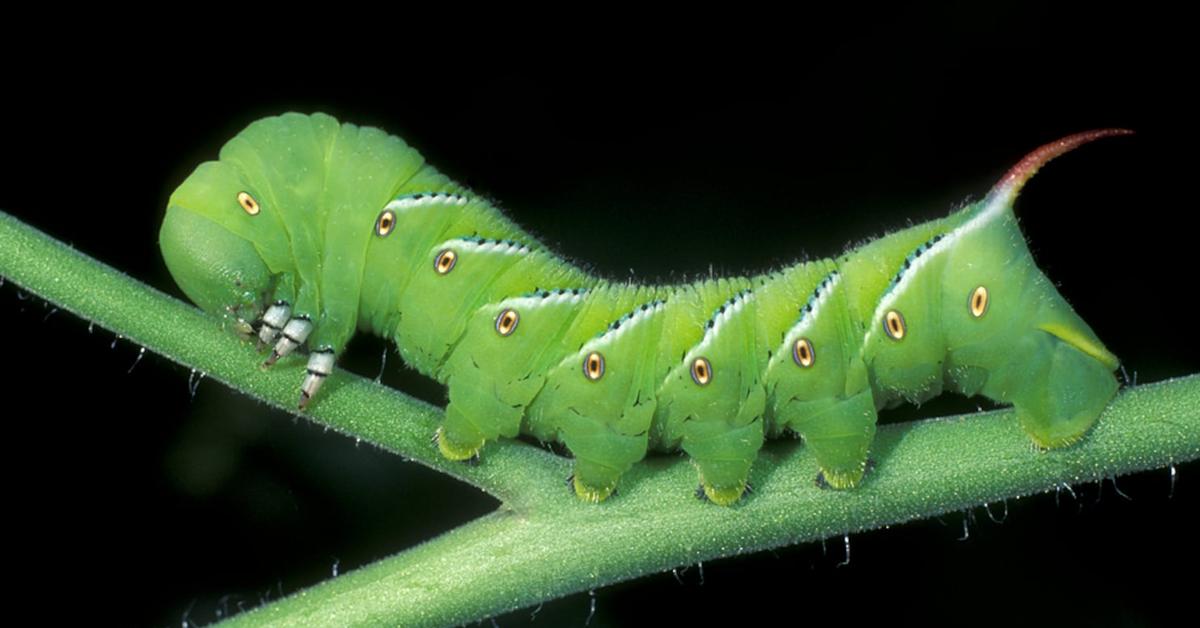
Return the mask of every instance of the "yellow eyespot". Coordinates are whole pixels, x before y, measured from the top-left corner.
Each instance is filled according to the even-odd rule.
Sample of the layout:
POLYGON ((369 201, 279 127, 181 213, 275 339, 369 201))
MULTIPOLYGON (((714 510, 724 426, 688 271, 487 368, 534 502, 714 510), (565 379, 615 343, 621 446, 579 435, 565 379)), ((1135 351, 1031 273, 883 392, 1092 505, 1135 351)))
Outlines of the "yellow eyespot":
POLYGON ((811 342, 806 338, 800 338, 795 343, 793 350, 793 356, 796 363, 800 366, 806 368, 810 367, 814 364, 815 358, 814 350, 811 342))
POLYGON ((391 210, 384 210, 379 216, 375 224, 375 231, 378 236, 385 237, 391 233, 395 226, 396 222, 395 213, 391 210))
POLYGON ((586 378, 592 381, 597 381, 604 375, 605 369, 605 362, 603 356, 598 352, 591 352, 586 357, 583 364, 583 371, 586 378))
POLYGON ((701 357, 695 359, 691 367, 691 374, 692 378, 697 385, 704 386, 711 382, 713 375, 711 364, 706 358, 701 357))
POLYGON ((981 318, 987 311, 989 304, 989 293, 986 287, 981 285, 975 289, 969 301, 969 309, 972 315, 976 318, 981 318))
POLYGON ((906 333, 906 324, 901 314, 896 310, 889 310, 885 316, 884 327, 889 337, 898 341, 903 339, 906 333))
POLYGON ((518 313, 512 309, 504 309, 496 319, 495 328, 498 334, 502 336, 508 336, 512 334, 518 325, 519 319, 518 313))
POLYGON ((456 252, 450 249, 445 249, 440 252, 435 259, 435 263, 434 267, 436 272, 441 275, 449 273, 454 267, 457 260, 457 256, 456 252))
POLYGON ((238 202, 247 214, 252 215, 256 215, 260 213, 261 209, 255 198, 245 191, 243 191, 238 194, 237 198, 238 202))

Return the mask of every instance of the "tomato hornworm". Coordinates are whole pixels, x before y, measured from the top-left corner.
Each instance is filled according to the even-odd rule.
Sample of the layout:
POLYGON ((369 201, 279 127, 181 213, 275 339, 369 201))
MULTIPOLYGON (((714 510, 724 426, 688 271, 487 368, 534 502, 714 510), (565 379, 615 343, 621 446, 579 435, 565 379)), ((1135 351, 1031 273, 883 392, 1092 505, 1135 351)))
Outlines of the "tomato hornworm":
POLYGON ((595 276, 549 251, 483 199, 440 173, 402 140, 373 128, 344 124, 324 114, 287 114, 256 121, 224 145, 217 160, 201 164, 171 196, 159 237, 164 259, 183 291, 202 308, 233 318, 240 332, 271 348, 266 367, 307 346, 308 370, 300 386, 300 408, 309 404, 357 328, 392 339, 407 364, 449 386, 449 403, 436 442, 447 458, 472 461, 488 441, 525 434, 565 444, 576 460, 571 484, 582 499, 600 502, 614 492, 622 474, 652 450, 688 452, 699 473, 699 495, 720 505, 734 504, 746 490, 750 469, 765 439, 796 433, 821 466, 818 482, 843 490, 862 481, 879 409, 904 401, 918 403, 948 390, 1014 404, 1022 427, 1040 448, 1068 446, 1084 435, 1117 391, 1116 360, 1037 268, 1011 209, 1024 183, 1047 161, 1094 139, 1129 132, 1113 128, 1073 135, 1036 149, 1010 170, 983 199, 941 218, 882 236, 832 259, 802 262, 756 276, 712 278, 677 285, 638 285, 595 276))

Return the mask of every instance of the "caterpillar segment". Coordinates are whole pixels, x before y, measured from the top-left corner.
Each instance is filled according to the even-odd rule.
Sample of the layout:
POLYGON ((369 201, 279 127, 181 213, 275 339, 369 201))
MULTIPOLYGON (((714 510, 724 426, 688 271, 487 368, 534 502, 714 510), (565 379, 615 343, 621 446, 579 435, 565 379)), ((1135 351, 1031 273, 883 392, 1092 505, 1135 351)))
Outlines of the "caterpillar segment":
POLYGON ((544 386, 528 405, 526 428, 538 438, 565 443, 575 458, 572 486, 581 499, 598 502, 612 493, 621 474, 646 455, 650 423, 654 409, 654 377, 645 357, 651 356, 661 335, 665 302, 662 288, 603 284, 583 297, 586 304, 569 324, 546 372, 544 386))
POLYGON ((569 485, 584 501, 599 502, 616 492, 623 474, 651 451, 686 451, 697 470, 700 497, 719 505, 735 504, 749 489, 750 470, 765 439, 797 434, 818 462, 818 484, 845 490, 863 481, 879 410, 904 402, 917 403, 948 390, 1014 404, 1022 427, 1041 448, 1063 447, 1083 437, 1115 393, 1117 361, 1035 265, 1011 209, 1022 186, 1047 161, 1087 142, 1127 131, 1103 130, 1071 136, 1036 150, 1010 170, 983 200, 942 218, 889 234, 832 259, 803 262, 762 275, 663 286, 616 283, 593 276, 546 250, 491 205, 436 171, 401 140, 374 129, 339 123, 327 115, 286 114, 254 123, 223 147, 218 161, 203 164, 172 194, 160 234, 164 259, 185 293, 203 308, 237 318, 238 329, 253 328, 267 367, 306 347, 309 356, 300 389, 300 407, 314 400, 350 336, 359 329, 392 339, 406 363, 448 386, 449 404, 434 441, 447 459, 477 461, 490 441, 524 435, 565 444, 576 460, 569 485))

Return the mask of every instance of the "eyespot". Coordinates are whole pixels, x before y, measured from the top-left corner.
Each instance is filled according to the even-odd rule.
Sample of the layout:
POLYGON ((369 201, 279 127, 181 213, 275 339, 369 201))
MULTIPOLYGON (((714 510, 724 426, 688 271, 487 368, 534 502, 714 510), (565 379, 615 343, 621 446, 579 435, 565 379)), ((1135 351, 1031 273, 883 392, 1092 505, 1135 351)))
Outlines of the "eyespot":
POLYGON ((237 198, 239 204, 244 210, 248 214, 252 216, 260 213, 261 209, 259 204, 255 198, 245 191, 243 191, 238 193, 237 198))
POLYGON ((457 259, 457 255, 455 251, 450 249, 444 249, 437 254, 434 266, 436 272, 441 275, 449 273, 455 266, 457 259))
POLYGON ((901 314, 896 310, 889 310, 885 316, 884 323, 885 330, 889 337, 898 341, 903 339, 906 333, 906 324, 901 314))
POLYGON ((396 218, 395 213, 391 210, 384 210, 378 217, 375 226, 375 234, 381 237, 385 237, 391 233, 395 226, 396 222, 396 218))
POLYGON ((795 342, 793 350, 793 356, 797 365, 806 368, 810 367, 814 364, 815 358, 815 353, 811 341, 806 338, 800 338, 795 342))
POLYGON ((704 386, 710 383, 713 376, 711 364, 705 357, 700 357, 695 359, 691 367, 691 376, 695 383, 700 386, 704 386))
POLYGON ((597 381, 604 375, 605 369, 605 362, 603 356, 598 352, 591 352, 586 357, 583 363, 583 371, 586 378, 592 381, 597 381))
POLYGON ((518 313, 512 309, 504 309, 496 319, 495 328, 498 334, 502 336, 508 336, 512 334, 518 325, 519 319, 518 313))
POLYGON ((985 286, 980 285, 973 292, 969 300, 969 309, 971 314, 976 318, 981 318, 987 311, 989 304, 989 292, 985 286))

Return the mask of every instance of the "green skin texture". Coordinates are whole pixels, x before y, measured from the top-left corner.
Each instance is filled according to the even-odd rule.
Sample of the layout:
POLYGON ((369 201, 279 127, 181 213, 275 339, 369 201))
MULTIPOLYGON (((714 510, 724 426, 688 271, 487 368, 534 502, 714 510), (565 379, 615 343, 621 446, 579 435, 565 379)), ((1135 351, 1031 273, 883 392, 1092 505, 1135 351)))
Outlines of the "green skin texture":
POLYGON ((306 345, 339 353, 358 328, 393 340, 407 363, 448 386, 449 400, 438 446, 451 459, 472 460, 488 441, 525 434, 565 444, 576 458, 572 487, 583 500, 602 501, 616 489, 621 475, 651 451, 687 451, 696 467, 704 497, 724 506, 739 500, 763 439, 798 433, 818 460, 823 480, 836 489, 855 486, 865 473, 878 410, 904 401, 919 402, 948 390, 1014 404, 1025 432, 1041 447, 1066 446, 1083 436, 1115 393, 1117 362, 1036 267, 1011 210, 1016 193, 991 195, 944 218, 897 231, 830 260, 808 261, 763 275, 662 286, 616 283, 594 277, 545 250, 493 206, 437 172, 401 140, 376 129, 339 123, 328 115, 291 113, 254 122, 222 148, 218 161, 204 163, 172 194, 159 238, 164 260, 183 291, 202 308, 246 322, 261 316, 267 305, 281 299, 314 324, 306 345), (986 286, 989 301, 982 317, 972 314, 970 301, 978 286, 986 286), (905 331, 899 339, 885 329, 889 310, 902 315, 905 331), (499 334, 498 318, 508 309, 520 316, 510 334, 499 334), (793 351, 799 338, 809 340, 813 359, 806 367, 793 351), (457 255, 450 272, 438 272, 435 261, 447 250, 457 255), (252 216, 237 201, 242 191, 256 199, 261 210, 252 216), (588 357, 599 354, 604 362, 599 377, 587 373, 588 357), (392 211, 394 228, 382 235, 379 224, 383 211, 392 211), (701 359, 709 368, 707 380, 695 372, 701 359))

